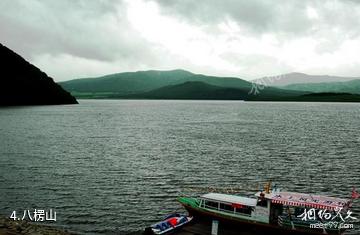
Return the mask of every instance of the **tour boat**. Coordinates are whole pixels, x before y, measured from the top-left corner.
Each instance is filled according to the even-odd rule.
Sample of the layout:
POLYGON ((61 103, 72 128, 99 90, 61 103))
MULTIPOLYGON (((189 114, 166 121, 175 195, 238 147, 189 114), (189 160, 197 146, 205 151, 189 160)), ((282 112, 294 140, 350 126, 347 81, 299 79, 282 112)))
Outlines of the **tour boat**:
POLYGON ((192 221, 193 217, 184 215, 177 213, 176 213, 168 215, 162 221, 152 225, 150 227, 146 228, 144 234, 154 234, 158 235, 167 234, 174 232, 174 231, 179 229, 192 221))
MULTIPOLYGON (((351 228, 351 221, 345 221, 343 220, 349 213, 353 198, 349 200, 339 198, 301 193, 289 192, 283 192, 276 188, 270 192, 270 184, 264 191, 257 192, 254 198, 245 197, 234 195, 215 193, 208 193, 203 195, 198 198, 182 197, 178 198, 179 201, 189 213, 196 219, 214 220, 219 222, 219 227, 223 224, 228 227, 231 226, 241 230, 250 230, 255 232, 255 234, 343 234, 345 230, 351 228)), ((357 194, 353 191, 353 195, 360 196, 357 194)))

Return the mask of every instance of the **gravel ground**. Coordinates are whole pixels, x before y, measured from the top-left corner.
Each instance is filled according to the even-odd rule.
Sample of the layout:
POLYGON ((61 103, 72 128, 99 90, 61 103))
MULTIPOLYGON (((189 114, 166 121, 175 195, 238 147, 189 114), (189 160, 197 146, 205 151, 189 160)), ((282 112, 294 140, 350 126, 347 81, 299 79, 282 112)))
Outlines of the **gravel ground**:
POLYGON ((74 233, 70 233, 70 232, 55 228, 50 226, 42 225, 31 223, 27 221, 15 221, 5 217, 1 216, 0 217, 0 235, 74 235, 74 233))

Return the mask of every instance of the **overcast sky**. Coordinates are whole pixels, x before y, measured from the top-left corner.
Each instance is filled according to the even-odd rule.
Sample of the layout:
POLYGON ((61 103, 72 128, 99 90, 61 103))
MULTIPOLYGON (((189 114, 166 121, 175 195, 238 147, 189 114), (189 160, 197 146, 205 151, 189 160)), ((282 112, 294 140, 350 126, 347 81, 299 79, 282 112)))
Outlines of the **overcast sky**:
POLYGON ((325 74, 347 76, 360 76, 360 1, 352 0, 272 0, 206 0, 202 1, 190 0, 61 0, 0 0, 0 42, 15 51, 40 68, 57 81, 96 76, 119 72, 155 69, 166 70, 180 68, 197 73, 232 76, 250 79, 296 71, 312 74, 325 74))

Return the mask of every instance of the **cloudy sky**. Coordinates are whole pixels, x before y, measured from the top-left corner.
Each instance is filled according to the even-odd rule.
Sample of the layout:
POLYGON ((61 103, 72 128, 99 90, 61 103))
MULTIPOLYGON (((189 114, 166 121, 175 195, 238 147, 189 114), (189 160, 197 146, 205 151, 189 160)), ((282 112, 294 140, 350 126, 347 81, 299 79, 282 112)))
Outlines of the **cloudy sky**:
POLYGON ((232 76, 250 79, 296 71, 312 74, 323 74, 349 76, 360 76, 360 1, 352 0, 208 0, 201 1, 187 0, 11 0, 0 0, 0 42, 12 49, 43 70, 57 81, 83 77, 98 76, 118 72, 156 69, 165 70, 181 68, 197 73, 232 76))

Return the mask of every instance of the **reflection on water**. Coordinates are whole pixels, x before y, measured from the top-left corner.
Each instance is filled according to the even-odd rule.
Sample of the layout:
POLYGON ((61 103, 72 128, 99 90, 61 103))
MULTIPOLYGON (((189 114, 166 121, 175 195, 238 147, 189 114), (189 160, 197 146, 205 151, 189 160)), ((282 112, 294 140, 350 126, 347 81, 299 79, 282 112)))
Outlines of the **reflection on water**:
MULTIPOLYGON (((57 225, 82 233, 95 233, 119 234, 133 233, 158 220, 165 214, 181 208, 175 198, 181 194, 192 195, 200 194, 192 187, 237 187, 242 194, 250 195, 257 191, 258 184, 271 179, 284 189, 293 191, 326 194, 332 196, 350 197, 352 186, 360 188, 360 164, 359 160, 360 128, 360 104, 300 103, 257 103, 225 101, 130 101, 82 100, 78 106, 50 106, 7 108, 0 109, 0 214, 10 215, 13 210, 52 208, 57 211, 57 225)), ((354 213, 360 218, 359 201, 354 204, 354 213)), ((359 229, 351 234, 359 234, 359 229)))

